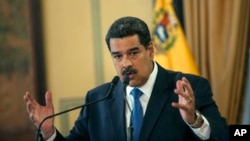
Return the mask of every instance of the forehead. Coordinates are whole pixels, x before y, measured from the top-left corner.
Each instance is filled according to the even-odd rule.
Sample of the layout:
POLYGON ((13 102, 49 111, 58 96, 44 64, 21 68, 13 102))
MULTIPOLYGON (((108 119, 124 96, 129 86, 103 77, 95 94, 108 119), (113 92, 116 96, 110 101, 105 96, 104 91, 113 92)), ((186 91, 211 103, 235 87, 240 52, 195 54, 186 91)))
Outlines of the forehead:
POLYGON ((125 51, 135 47, 140 48, 142 47, 143 49, 142 43, 141 45, 138 37, 138 35, 131 35, 133 36, 129 36, 121 38, 111 38, 110 41, 110 48, 112 52, 121 51, 125 51))

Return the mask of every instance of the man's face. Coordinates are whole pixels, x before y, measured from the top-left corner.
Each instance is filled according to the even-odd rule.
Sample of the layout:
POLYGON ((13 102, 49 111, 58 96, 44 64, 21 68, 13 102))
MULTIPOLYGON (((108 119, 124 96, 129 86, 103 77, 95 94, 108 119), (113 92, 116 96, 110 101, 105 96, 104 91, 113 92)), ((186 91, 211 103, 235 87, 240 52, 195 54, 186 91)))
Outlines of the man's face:
POLYGON ((139 41, 138 35, 131 35, 133 36, 129 36, 122 38, 111 38, 110 41, 110 50, 114 65, 118 75, 119 75, 120 79, 123 80, 123 72, 125 69, 129 70, 125 73, 130 79, 129 85, 133 87, 138 87, 144 85, 148 79, 151 72, 152 72, 153 68, 154 49, 152 43, 150 43, 147 50, 144 47, 139 41))

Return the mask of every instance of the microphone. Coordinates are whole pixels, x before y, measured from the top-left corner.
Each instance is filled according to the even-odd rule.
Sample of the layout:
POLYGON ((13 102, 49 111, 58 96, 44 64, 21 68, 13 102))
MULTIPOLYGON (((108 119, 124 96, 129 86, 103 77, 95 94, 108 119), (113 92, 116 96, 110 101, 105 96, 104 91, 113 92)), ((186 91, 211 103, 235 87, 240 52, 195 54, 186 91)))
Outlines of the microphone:
POLYGON ((125 88, 129 83, 130 79, 127 75, 124 75, 124 79, 123 82, 125 88))
POLYGON ((123 93, 124 93, 123 97, 126 103, 126 105, 127 105, 130 112, 132 111, 131 107, 129 105, 128 101, 126 97, 126 88, 129 83, 130 79, 127 75, 124 75, 123 80, 123 93))
POLYGON ((82 108, 89 105, 97 103, 106 99, 110 96, 113 91, 114 88, 119 81, 119 77, 117 76, 115 76, 112 80, 109 88, 105 96, 101 99, 90 102, 76 107, 60 112, 46 117, 42 120, 38 127, 36 134, 35 141, 41 141, 42 135, 41 137, 40 131, 41 133, 41 127, 42 125, 46 120, 62 114, 75 110, 79 108, 82 108))

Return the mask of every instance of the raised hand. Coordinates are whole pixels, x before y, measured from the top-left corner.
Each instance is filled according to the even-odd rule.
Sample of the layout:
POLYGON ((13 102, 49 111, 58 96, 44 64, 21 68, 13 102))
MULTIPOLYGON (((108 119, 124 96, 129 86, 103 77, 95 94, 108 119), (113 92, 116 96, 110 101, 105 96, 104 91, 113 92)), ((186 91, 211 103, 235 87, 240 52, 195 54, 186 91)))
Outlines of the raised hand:
MULTIPOLYGON (((26 92, 23 98, 25 98, 24 99, 26 103, 26 108, 29 115, 30 120, 34 123, 36 127, 38 127, 42 120, 46 117, 53 114, 54 112, 52 101, 52 96, 50 92, 46 92, 45 97, 46 101, 46 105, 44 106, 40 105, 30 94, 29 92, 26 92)), ((47 120, 42 124, 41 131, 41 133, 43 137, 45 140, 52 136, 54 132, 54 119, 52 118, 47 120)))
POLYGON ((182 77, 182 79, 177 81, 176 84, 176 89, 174 91, 178 96, 178 103, 176 102, 172 102, 172 106, 176 108, 179 108, 180 113, 184 121, 190 124, 194 123, 196 121, 195 108, 195 99, 193 91, 191 86, 188 80, 184 77, 182 77))

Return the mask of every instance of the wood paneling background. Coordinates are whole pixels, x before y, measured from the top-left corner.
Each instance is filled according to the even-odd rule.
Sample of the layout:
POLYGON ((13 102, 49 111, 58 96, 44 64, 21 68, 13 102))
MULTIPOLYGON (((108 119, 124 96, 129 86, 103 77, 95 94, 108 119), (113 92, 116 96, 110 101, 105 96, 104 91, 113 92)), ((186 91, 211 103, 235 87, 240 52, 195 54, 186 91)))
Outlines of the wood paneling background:
POLYGON ((35 51, 34 31, 32 22, 31 7, 32 6, 29 0, 1 0, 0 3, 0 101, 0 141, 14 141, 18 140, 21 141, 34 140, 35 130, 36 130, 33 124, 29 120, 25 105, 23 98, 25 91, 29 91, 33 94, 37 96, 37 90, 39 87, 37 81, 37 76, 36 65, 37 57, 35 51))

